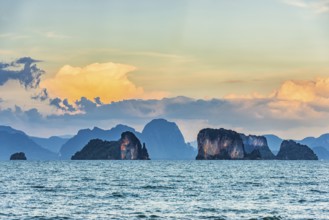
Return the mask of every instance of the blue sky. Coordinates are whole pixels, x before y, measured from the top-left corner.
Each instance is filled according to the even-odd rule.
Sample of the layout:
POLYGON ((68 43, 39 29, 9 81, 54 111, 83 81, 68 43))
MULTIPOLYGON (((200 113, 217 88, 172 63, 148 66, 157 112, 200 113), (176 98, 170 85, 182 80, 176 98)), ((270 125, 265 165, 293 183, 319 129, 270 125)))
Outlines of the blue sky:
MULTIPOLYGON (((93 101, 97 96, 105 105, 124 100, 138 99, 142 100, 172 98, 182 96, 209 101, 214 98, 231 102, 244 102, 251 112, 259 111, 270 125, 275 120, 273 114, 280 114, 282 108, 293 109, 290 116, 300 115, 300 108, 308 121, 327 118, 326 106, 328 98, 326 94, 329 75, 329 2, 325 0, 238 0, 234 1, 222 0, 178 0, 144 0, 74 1, 70 0, 48 1, 42 0, 22 1, 16 0, 10 1, 0 0, 0 62, 8 64, 22 57, 29 57, 43 62, 33 63, 45 73, 40 76, 40 83, 37 88, 26 89, 16 77, 9 77, 0 88, 0 111, 15 110, 15 106, 25 111, 36 109, 45 120, 48 116, 68 114, 64 107, 58 109, 48 103, 55 99, 66 100, 70 105, 75 106, 76 112, 69 114, 81 114, 86 116, 83 126, 91 127, 99 122, 88 119, 88 113, 78 108, 76 102, 83 97, 93 101), (30 99, 47 90, 47 101, 30 99), (261 99, 272 101, 260 110, 256 104, 261 99)), ((259 133, 262 129, 248 128, 248 124, 241 122, 223 123, 207 117, 201 116, 195 119, 200 126, 226 126, 247 132, 251 130, 259 133)), ((292 137, 306 135, 306 131, 300 132, 303 126, 308 127, 307 121, 296 121, 296 127, 286 132, 284 125, 277 125, 272 129, 268 128, 268 132, 281 132, 292 137)), ((164 116, 180 122, 181 126, 188 127, 188 122, 180 116, 169 116, 164 111, 154 117, 164 116)), ((14 122, 6 120, 8 125, 12 124, 25 129, 29 128, 29 122, 19 120, 14 122)), ((313 129, 314 135, 329 131, 328 126, 320 125, 313 129)), ((78 122, 75 127, 65 130, 65 132, 73 132, 82 124, 78 122)), ((109 127, 119 121, 106 118, 109 127)), ((127 121, 139 126, 143 123, 139 120, 127 121)), ((49 129, 44 135, 59 131, 49 129)), ((41 128, 46 122, 35 127, 41 128)), ((1 75, 7 71, 3 69, 1 75)))

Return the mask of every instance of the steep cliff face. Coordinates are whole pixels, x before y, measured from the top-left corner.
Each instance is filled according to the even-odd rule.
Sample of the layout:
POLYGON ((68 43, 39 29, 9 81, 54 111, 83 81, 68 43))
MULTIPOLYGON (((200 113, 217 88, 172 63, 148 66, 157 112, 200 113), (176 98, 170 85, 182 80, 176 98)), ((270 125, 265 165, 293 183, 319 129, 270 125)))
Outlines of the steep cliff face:
POLYGON ((149 160, 148 152, 144 144, 142 148, 142 146, 138 138, 131 132, 127 131, 122 133, 119 141, 105 141, 98 139, 94 139, 89 142, 82 150, 77 152, 72 156, 71 160, 149 160))
POLYGON ((240 136, 237 132, 230 130, 222 129, 224 128, 216 129, 207 128, 201 130, 198 135, 197 139, 198 145, 198 154, 196 158, 197 160, 232 159, 243 159, 245 154, 242 140, 240 136))
POLYGON ((131 132, 128 131, 123 133, 122 132, 120 141, 121 159, 124 160, 148 160, 149 158, 147 150, 145 146, 145 144, 143 144, 143 148, 138 138, 131 132))
POLYGON ((286 140, 282 142, 280 147, 280 151, 278 152, 277 159, 282 160, 318 160, 318 158, 311 148, 310 150, 308 146, 297 143, 294 141, 290 140, 286 140))
POLYGON ((275 157, 274 155, 269 148, 266 138, 263 136, 249 135, 247 136, 243 134, 240 134, 240 136, 242 140, 244 145, 244 149, 246 154, 251 154, 254 150, 255 152, 253 153, 254 155, 256 151, 256 149, 259 153, 260 159, 275 159, 275 157))

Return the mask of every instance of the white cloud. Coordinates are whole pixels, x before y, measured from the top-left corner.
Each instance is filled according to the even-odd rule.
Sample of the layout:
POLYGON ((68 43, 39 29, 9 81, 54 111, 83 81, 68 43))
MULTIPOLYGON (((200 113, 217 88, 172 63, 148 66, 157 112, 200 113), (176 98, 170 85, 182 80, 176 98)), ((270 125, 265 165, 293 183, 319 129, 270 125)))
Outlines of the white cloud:
POLYGON ((48 38, 53 39, 64 39, 73 38, 70 36, 61 34, 51 31, 46 32, 42 33, 42 35, 48 38))
POLYGON ((293 6, 303 8, 308 8, 308 4, 306 3, 302 0, 284 0, 285 3, 290 5, 293 6))
POLYGON ((7 83, 2 86, 0 86, 0 99, 1 97, 2 101, 0 104, 0 109, 15 109, 15 106, 19 106, 23 110, 27 110, 35 108, 43 115, 47 115, 55 113, 56 110, 47 103, 45 102, 41 102, 37 100, 31 98, 36 95, 41 90, 38 88, 32 88, 27 90, 22 84, 15 80, 9 80, 7 83))
POLYGON ((0 38, 3 38, 12 40, 16 40, 23 39, 31 37, 27 35, 23 35, 14 33, 2 33, 4 34, 0 34, 0 38))
POLYGON ((329 105, 329 78, 320 78, 320 77, 313 80, 288 80, 283 82, 280 87, 269 94, 262 94, 255 92, 251 94, 245 94, 241 95, 235 94, 230 94, 224 97, 225 99, 232 100, 236 99, 237 100, 242 99, 246 100, 247 99, 270 99, 274 100, 292 102, 311 103, 317 105, 329 105))
POLYGON ((284 0, 283 2, 292 6, 302 8, 308 9, 313 11, 318 14, 325 13, 329 12, 329 0, 284 0))

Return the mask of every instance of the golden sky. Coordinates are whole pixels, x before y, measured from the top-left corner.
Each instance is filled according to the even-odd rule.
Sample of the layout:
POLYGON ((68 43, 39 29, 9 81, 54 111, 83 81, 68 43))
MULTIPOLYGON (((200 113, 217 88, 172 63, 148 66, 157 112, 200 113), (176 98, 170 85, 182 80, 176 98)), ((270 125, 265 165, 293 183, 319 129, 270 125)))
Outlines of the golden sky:
MULTIPOLYGON (((105 125, 88 117, 88 109, 82 106, 82 100, 87 99, 98 108, 128 100, 145 100, 137 103, 130 116, 138 115, 139 119, 126 120, 138 126, 153 117, 166 117, 178 121, 185 130, 185 134, 192 137, 188 130, 189 123, 196 123, 195 127, 201 127, 206 125, 218 127, 225 126, 248 132, 264 132, 262 128, 250 128, 248 122, 238 121, 217 121, 210 117, 219 117, 223 107, 213 106, 212 99, 221 100, 230 104, 227 110, 235 114, 234 106, 240 107, 236 112, 242 117, 242 110, 251 113, 250 118, 258 118, 263 121, 261 126, 270 127, 265 131, 280 133, 292 136, 304 136, 307 131, 303 127, 314 126, 314 134, 326 133, 329 128, 325 125, 313 125, 311 121, 328 120, 329 98, 329 3, 325 0, 294 0, 212 1, 182 0, 151 1, 147 0, 99 1, 53 1, 36 0, 27 2, 23 1, 0 1, 0 117, 7 117, 8 111, 13 114, 13 119, 7 119, 7 123, 27 129, 31 126, 27 114, 40 114, 43 119, 62 114, 76 115, 85 114, 86 118, 66 130, 70 132, 83 126, 91 127, 96 124, 105 125), (174 97, 187 96, 196 102, 200 100, 209 104, 200 109, 186 106, 186 111, 197 111, 200 117, 189 116, 195 121, 191 122, 180 114, 169 113, 183 100, 174 97), (276 125, 271 129, 272 121, 281 118, 294 120, 295 126, 286 126, 289 122, 276 125), (21 57, 29 57, 34 60, 25 72, 24 67, 27 61, 17 62, 21 57), (212 116, 203 115, 207 108, 219 113, 212 116), (148 109, 148 105, 154 99, 163 101, 148 109), (146 108, 148 114, 142 115, 146 108), (34 65, 41 71, 36 72, 34 65), (175 100, 175 104, 167 100, 175 100)), ((124 116, 106 117, 106 126, 114 125, 124 116)))

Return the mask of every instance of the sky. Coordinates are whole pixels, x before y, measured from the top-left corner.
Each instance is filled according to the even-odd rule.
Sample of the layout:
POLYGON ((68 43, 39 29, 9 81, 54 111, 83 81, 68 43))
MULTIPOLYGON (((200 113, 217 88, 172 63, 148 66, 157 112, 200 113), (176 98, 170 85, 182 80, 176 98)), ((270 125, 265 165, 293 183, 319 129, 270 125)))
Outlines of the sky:
POLYGON ((56 1, 44 0, 0 0, 0 124, 7 125, 20 129, 31 135, 42 136, 73 134, 83 128, 99 127, 108 129, 120 123, 130 125, 141 131, 146 123, 155 118, 163 118, 177 123, 187 141, 193 141, 201 128, 208 127, 232 129, 249 134, 276 134, 283 138, 300 138, 329 133, 329 0, 173 0, 109 0, 89 1, 60 0, 56 1))

